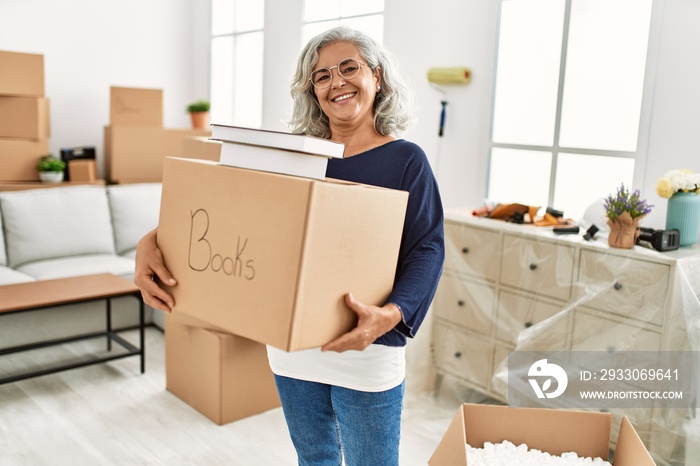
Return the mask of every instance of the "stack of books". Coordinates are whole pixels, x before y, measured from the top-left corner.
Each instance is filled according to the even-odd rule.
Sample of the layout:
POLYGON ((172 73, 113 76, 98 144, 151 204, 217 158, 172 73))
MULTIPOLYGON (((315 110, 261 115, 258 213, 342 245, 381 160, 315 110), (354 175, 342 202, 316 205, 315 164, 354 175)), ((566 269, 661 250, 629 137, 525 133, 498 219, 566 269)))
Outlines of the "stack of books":
POLYGON ((212 124, 212 134, 210 139, 222 142, 221 153, 219 163, 223 165, 316 179, 324 179, 329 158, 343 158, 344 145, 327 139, 291 133, 216 124, 212 124))

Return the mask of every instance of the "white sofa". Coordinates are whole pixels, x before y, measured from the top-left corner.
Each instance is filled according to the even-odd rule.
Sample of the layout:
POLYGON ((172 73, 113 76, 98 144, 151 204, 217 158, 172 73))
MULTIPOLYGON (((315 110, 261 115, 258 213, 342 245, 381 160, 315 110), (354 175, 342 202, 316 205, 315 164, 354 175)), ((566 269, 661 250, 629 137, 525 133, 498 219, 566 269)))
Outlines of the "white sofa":
MULTIPOLYGON (((132 280, 136 244, 141 237, 157 225, 160 205, 161 185, 157 183, 100 186, 87 185, 5 192, 0 192, 0 286, 7 284, 108 272, 132 280)), ((27 333, 42 332, 70 333, 79 330, 104 327, 104 313, 94 312, 97 302, 63 307, 60 313, 47 311, 4 316, 0 323, 0 347, 24 341, 27 333)), ((137 303, 133 298, 121 298, 114 303, 114 317, 115 327, 132 325, 138 322, 137 303)), ((148 308, 147 320, 162 328, 163 324, 161 313, 148 308)))

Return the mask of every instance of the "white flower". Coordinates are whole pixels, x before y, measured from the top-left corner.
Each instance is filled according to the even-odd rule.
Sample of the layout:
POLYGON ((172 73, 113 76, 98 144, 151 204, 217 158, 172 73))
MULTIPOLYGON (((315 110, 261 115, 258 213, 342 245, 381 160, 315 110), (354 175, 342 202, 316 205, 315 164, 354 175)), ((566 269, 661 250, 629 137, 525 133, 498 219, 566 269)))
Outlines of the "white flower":
POLYGON ((695 173, 691 170, 687 169, 675 169, 669 171, 657 181, 656 188, 658 194, 663 197, 668 198, 677 192, 690 192, 697 191, 700 195, 700 173, 695 173))

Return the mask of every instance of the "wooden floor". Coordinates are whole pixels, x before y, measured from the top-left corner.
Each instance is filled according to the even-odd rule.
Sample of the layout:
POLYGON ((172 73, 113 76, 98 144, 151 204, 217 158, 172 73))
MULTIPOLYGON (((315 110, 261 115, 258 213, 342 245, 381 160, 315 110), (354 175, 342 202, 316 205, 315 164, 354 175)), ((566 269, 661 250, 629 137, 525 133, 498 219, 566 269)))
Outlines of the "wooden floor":
MULTIPOLYGON (((295 465, 296 459, 280 408, 223 426, 218 426, 165 390, 163 333, 155 328, 148 328, 147 333, 147 353, 146 374, 140 374, 136 357, 21 381, 0 386, 0 465, 71 465, 216 465, 273 466, 295 465)), ((444 386, 438 399, 427 393, 407 394, 402 425, 401 466, 425 466, 457 409, 460 396, 451 396, 444 386)))

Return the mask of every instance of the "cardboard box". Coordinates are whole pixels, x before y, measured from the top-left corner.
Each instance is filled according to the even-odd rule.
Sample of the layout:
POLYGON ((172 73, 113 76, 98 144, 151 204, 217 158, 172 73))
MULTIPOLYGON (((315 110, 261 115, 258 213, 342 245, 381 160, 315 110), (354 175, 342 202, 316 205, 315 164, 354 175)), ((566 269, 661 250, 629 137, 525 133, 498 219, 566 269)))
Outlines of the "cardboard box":
POLYGON ((199 137, 194 136, 190 137, 185 137, 183 143, 183 148, 181 156, 185 158, 219 161, 221 152, 222 145, 221 141, 217 141, 211 140, 205 137, 199 137))
POLYGON ((21 53, 6 51, 0 51, 0 94, 5 95, 32 96, 43 96, 45 92, 44 89, 44 57, 40 54, 21 53))
MULTIPOLYGON (((71 172, 70 165, 72 161, 95 161, 94 176, 97 177, 96 150, 94 146, 80 146, 82 147, 60 148, 60 158, 68 165, 68 170, 66 171, 64 181, 71 181, 71 172)), ((77 176, 81 176, 79 173, 77 176)), ((77 170, 78 166, 75 167, 77 170)))
POLYGON ((344 303, 344 294, 351 292, 362 302, 382 305, 392 290, 405 214, 408 192, 337 181, 323 181, 224 166, 208 161, 168 158, 165 163, 158 235, 158 242, 168 268, 178 280, 178 285, 170 290, 176 302, 174 311, 190 315, 217 328, 289 351, 321 346, 354 327, 356 316, 344 303))
POLYGON ((151 127, 121 126, 107 126, 104 131, 105 171, 105 178, 113 182, 120 182, 124 180, 158 182, 162 180, 164 158, 171 156, 177 157, 181 155, 184 138, 192 136, 199 136, 208 137, 211 132, 204 130, 182 129, 170 129, 151 127))
POLYGON ((280 407, 280 401, 269 365, 265 346, 241 337, 212 331, 189 325, 187 320, 175 315, 165 315, 165 326, 166 389, 207 417, 217 424, 221 425, 275 408, 280 407))
POLYGON ((86 160, 75 159, 70 161, 69 161, 67 165, 70 181, 79 182, 89 182, 97 180, 97 168, 95 160, 86 160))
MULTIPOLYGON (((466 446, 468 444, 475 448, 482 448, 485 442, 498 443, 507 440, 516 445, 525 444, 531 449, 537 449, 558 456, 565 452, 574 451, 581 457, 599 457, 607 461, 610 445, 612 421, 612 414, 605 413, 534 408, 515 408, 504 406, 473 404, 462 404, 434 453, 429 461, 429 466, 464 466, 469 465, 466 446)), ((656 466, 654 461, 628 419, 623 416, 613 458, 612 466, 656 466)))
POLYGON ((110 89, 110 123, 113 127, 122 125, 133 126, 163 127, 163 91, 159 89, 151 89, 120 87, 112 86, 110 89))
POLYGON ((36 169, 36 165, 41 156, 49 153, 49 145, 48 140, 42 140, 36 141, 16 139, 0 139, 0 177, 0 181, 38 181, 39 177, 36 169))
POLYGON ((0 138, 16 138, 37 140, 50 138, 50 122, 49 103, 48 99, 41 97, 7 96, 0 95, 0 138))

